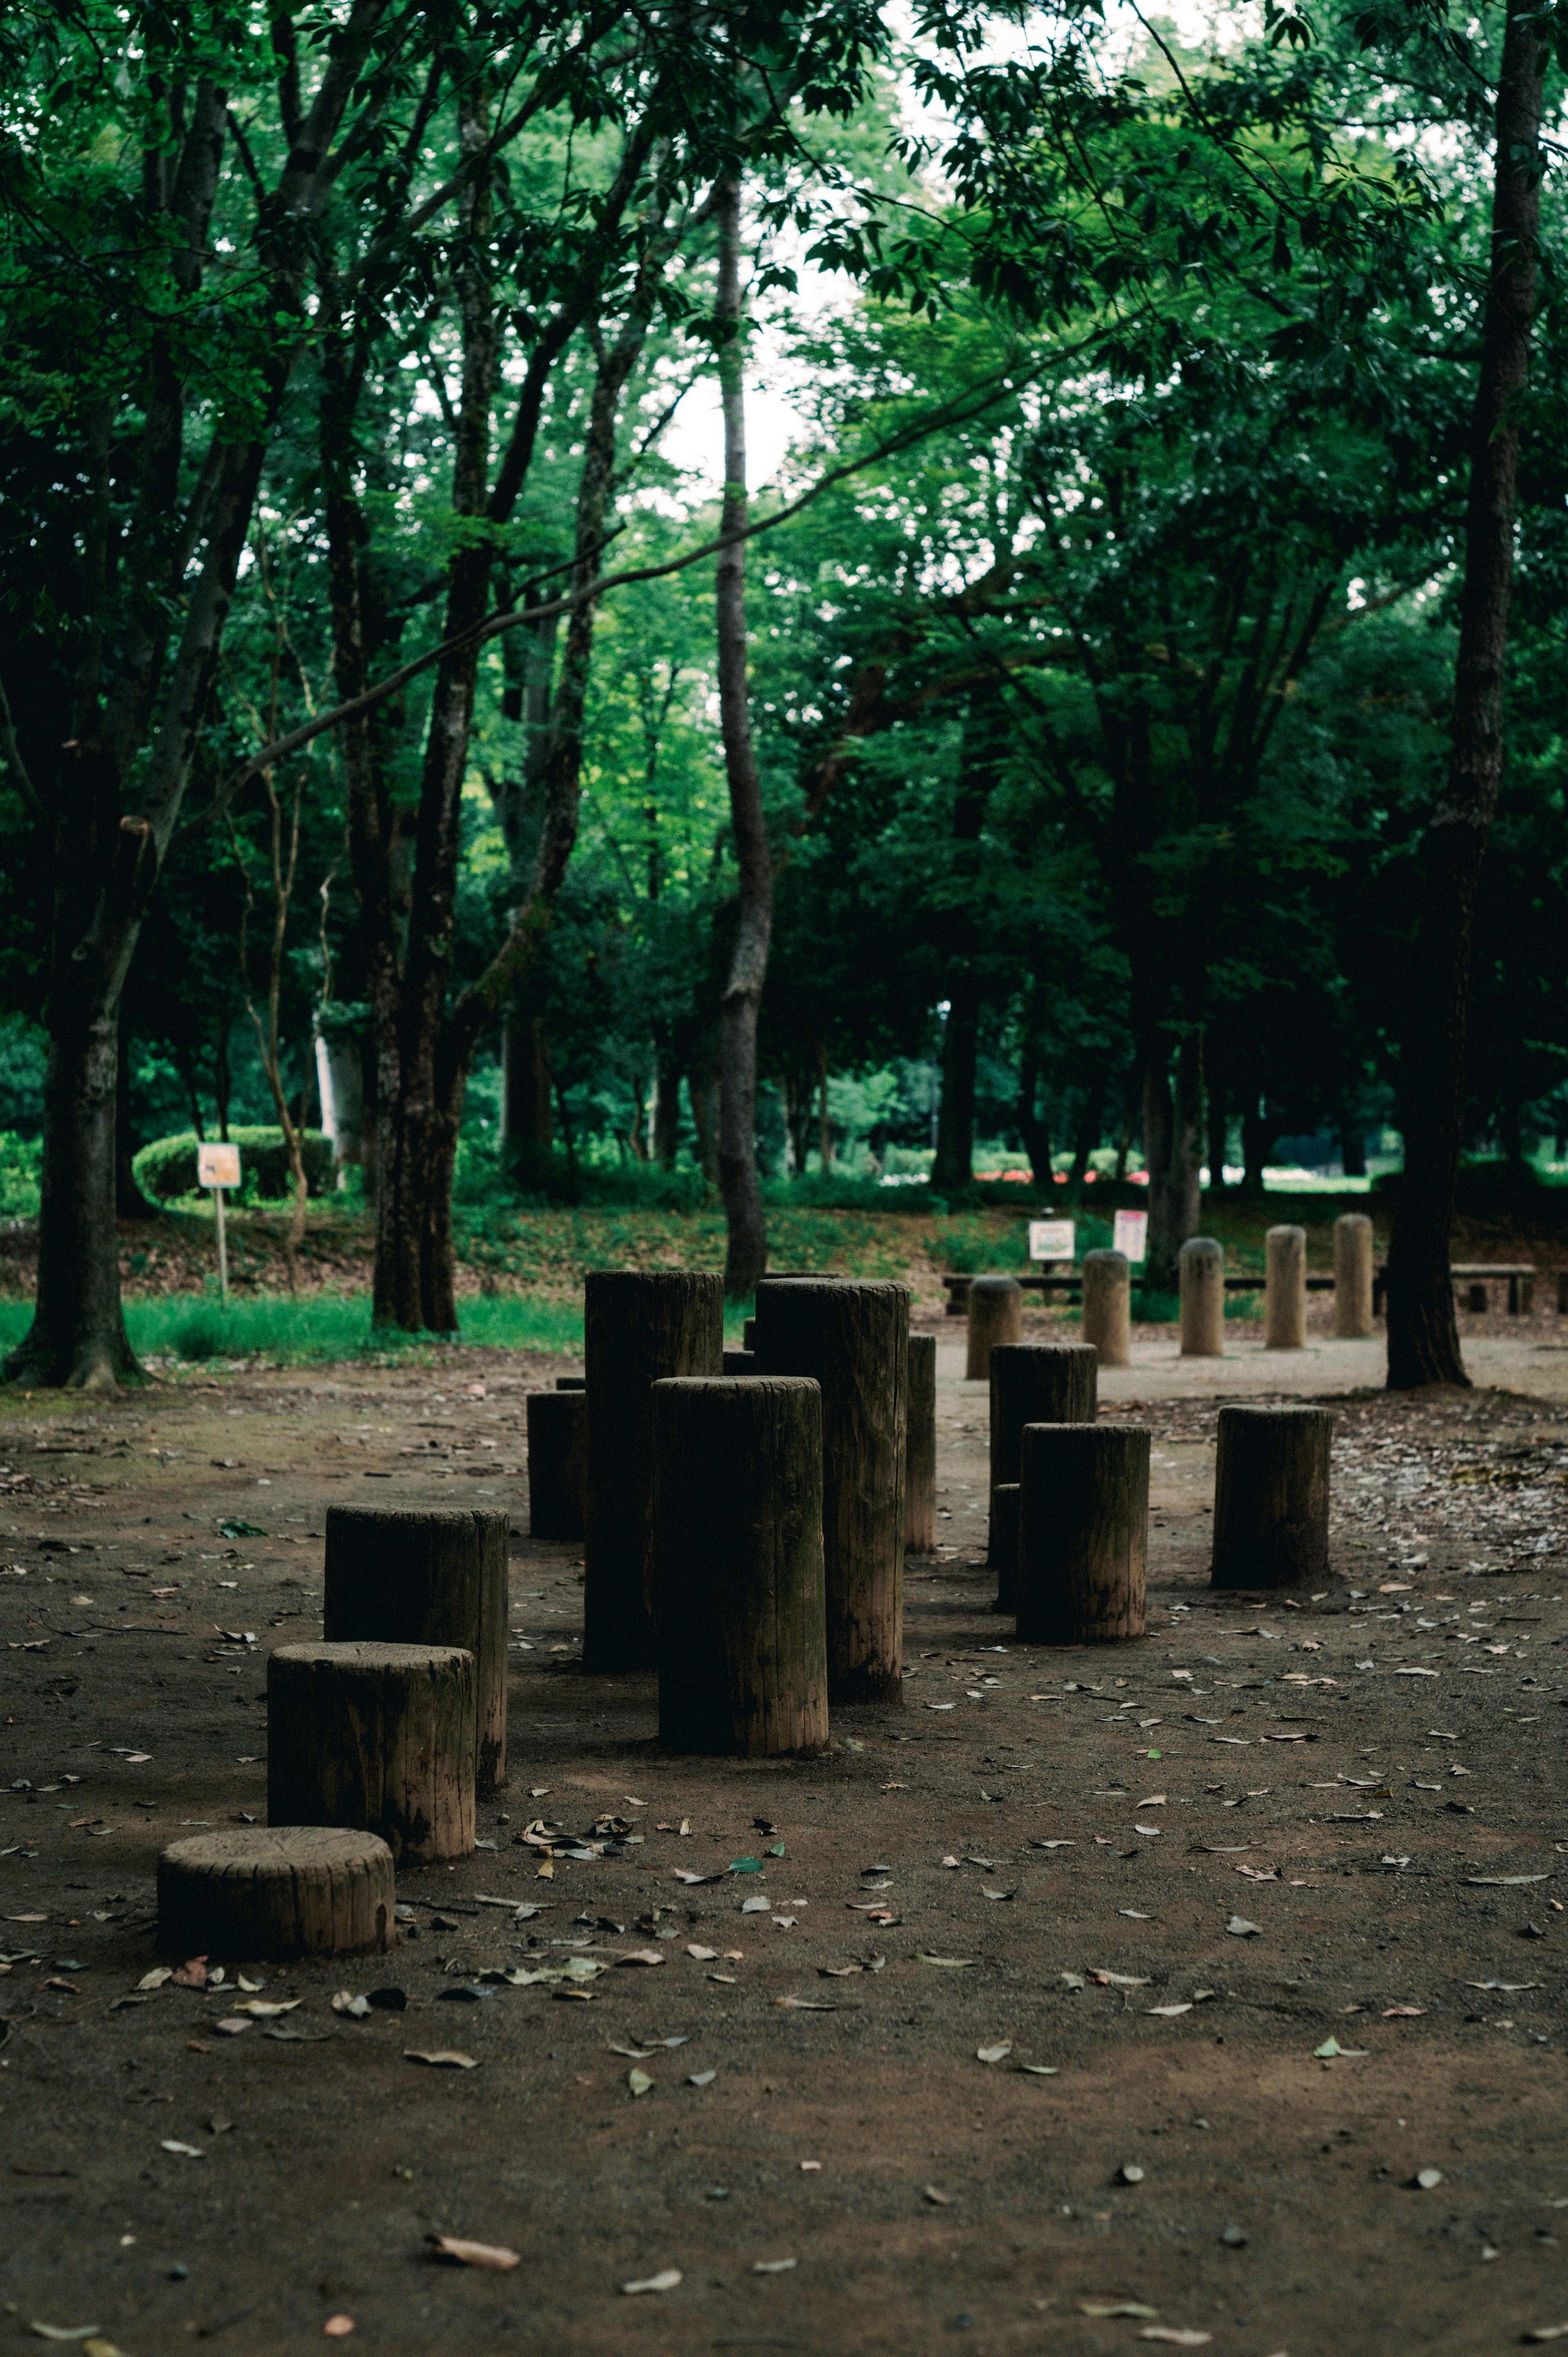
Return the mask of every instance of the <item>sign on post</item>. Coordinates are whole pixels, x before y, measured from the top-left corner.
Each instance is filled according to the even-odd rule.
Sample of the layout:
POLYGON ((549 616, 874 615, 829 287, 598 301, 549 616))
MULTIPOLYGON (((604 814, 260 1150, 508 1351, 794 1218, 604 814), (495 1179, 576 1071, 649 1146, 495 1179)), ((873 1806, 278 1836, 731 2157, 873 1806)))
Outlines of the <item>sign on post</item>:
POLYGON ((235 1144, 220 1142, 198 1142, 198 1183, 214 1191, 217 1246, 220 1296, 227 1298, 227 1272, 223 1197, 226 1188, 238 1188, 242 1182, 240 1150, 235 1144))
POLYGON ((1075 1249, 1075 1225, 1071 1220, 1059 1221, 1034 1221, 1029 1223, 1029 1257, 1035 1261, 1072 1260, 1075 1249))
POLYGON ((1141 1211, 1120 1210, 1113 1214, 1113 1249, 1124 1254, 1130 1263, 1140 1264, 1145 1260, 1148 1213, 1141 1211))

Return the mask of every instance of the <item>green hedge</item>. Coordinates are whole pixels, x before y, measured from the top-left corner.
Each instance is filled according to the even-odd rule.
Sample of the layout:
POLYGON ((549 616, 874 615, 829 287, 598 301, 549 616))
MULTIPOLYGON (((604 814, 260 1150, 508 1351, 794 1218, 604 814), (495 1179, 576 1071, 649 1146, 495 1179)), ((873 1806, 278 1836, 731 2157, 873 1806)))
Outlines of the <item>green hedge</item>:
MULTIPOLYGON (((275 1126, 231 1127, 229 1141, 240 1148, 242 1182, 242 1196, 280 1200, 290 1195, 292 1177, 281 1130, 275 1126)), ((134 1173, 144 1193, 164 1201, 198 1191, 198 1141, 193 1132, 159 1139, 144 1147, 134 1158, 134 1173)), ((332 1144, 322 1133, 306 1132, 302 1142, 308 1192, 315 1197, 331 1193, 335 1182, 332 1144)))

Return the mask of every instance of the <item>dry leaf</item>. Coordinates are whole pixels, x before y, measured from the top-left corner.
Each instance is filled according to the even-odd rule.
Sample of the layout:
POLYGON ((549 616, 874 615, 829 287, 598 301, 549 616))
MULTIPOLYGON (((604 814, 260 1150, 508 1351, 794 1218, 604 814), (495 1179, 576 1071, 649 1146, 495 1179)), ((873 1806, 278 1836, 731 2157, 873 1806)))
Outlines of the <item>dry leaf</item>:
POLYGON ((446 2067, 467 2070, 478 2067, 476 2059, 455 2050, 403 2050, 403 2058, 430 2067, 446 2067))
POLYGON ((440 2255, 455 2259, 467 2266, 495 2271, 509 2271, 520 2264, 521 2255, 504 2246, 494 2246, 458 2238, 440 2233, 430 2233, 425 2239, 440 2255))
POLYGON ((341 2338, 351 2334, 356 2328, 354 2319, 346 2313, 338 2313, 327 2319, 322 2328, 324 2337, 341 2338))
POLYGON ((1213 2336, 1208 2330, 1176 2328, 1155 2324, 1145 2326, 1137 2336, 1142 2340, 1187 2348, 1194 2348, 1209 2344, 1213 2336))
POLYGON ((991 2046, 983 2047, 975 2050, 977 2058, 983 2064, 994 2064, 1005 2059, 1013 2050, 1012 2043, 1008 2041, 991 2046))
POLYGON ((647 2278, 636 2279, 623 2284, 620 2287, 624 2295, 635 2295, 646 2293, 662 2293, 677 2287, 682 2280, 682 2271, 671 2267, 647 2278))

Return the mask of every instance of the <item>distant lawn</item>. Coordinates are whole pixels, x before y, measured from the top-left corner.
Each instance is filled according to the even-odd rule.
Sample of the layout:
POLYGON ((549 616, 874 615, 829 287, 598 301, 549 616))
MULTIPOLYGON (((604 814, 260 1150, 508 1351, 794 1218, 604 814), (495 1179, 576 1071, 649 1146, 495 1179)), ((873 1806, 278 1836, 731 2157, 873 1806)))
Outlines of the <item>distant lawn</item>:
MULTIPOLYGON (((125 1313, 129 1338, 138 1357, 187 1363, 259 1359, 285 1366, 366 1357, 380 1361, 413 1358, 442 1347, 443 1338, 371 1329, 370 1295, 263 1293, 229 1299, 175 1295, 126 1299, 125 1313)), ((468 1297, 461 1302, 459 1344, 580 1356, 583 1346, 583 1318, 579 1305, 499 1294, 468 1297)), ((8 1349, 23 1338, 32 1319, 31 1303, 12 1300, 0 1303, 0 1348, 8 1349)))

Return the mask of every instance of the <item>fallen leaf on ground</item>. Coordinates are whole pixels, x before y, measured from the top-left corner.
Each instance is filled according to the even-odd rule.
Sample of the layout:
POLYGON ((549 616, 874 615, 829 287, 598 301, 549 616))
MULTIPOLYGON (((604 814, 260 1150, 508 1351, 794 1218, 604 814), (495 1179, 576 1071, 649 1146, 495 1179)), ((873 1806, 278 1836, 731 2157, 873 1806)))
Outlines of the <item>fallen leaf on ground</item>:
POLYGON ((355 2319, 346 2313, 338 2313, 327 2319, 323 2326, 323 2336, 335 2338, 347 2337, 356 2330, 355 2319))
POLYGON ((1013 2051, 1012 2042, 1008 2041, 995 2045, 983 2047, 976 2050, 977 2060, 985 2064, 993 2064, 1000 2061, 1013 2051))
POLYGON ((709 1962, 717 1960, 718 1952, 698 1943, 688 1943, 685 1952, 693 1959, 700 1962, 709 1962))
POLYGON ((426 2237, 427 2242, 438 2255, 454 2259, 467 2266, 495 2271, 508 2271, 520 2265, 521 2254, 504 2246, 494 2246, 458 2238, 442 2233, 430 2233, 426 2237))
POLYGON ((231 2008, 232 2012, 250 2016, 258 2018, 271 2018, 292 2012, 303 2003, 302 1999, 277 2001, 252 1998, 235 2003, 231 2008))
POLYGON ((700 2088, 713 2083, 717 2075, 715 2068, 697 2073, 688 2074, 687 2084, 700 2088))
POLYGON ((79 2328, 68 2328, 54 2326, 36 2319, 31 2322, 29 2330, 38 2337, 55 2341, 81 2341, 88 2340, 98 2333, 100 2328, 95 2324, 79 2328))
POLYGON ((1172 2018, 1182 2015, 1193 2008, 1191 2001, 1145 2008, 1150 2015, 1164 2018, 1172 2018))
POLYGON ((648 1947, 624 1954, 618 1960, 620 1965, 655 1966, 661 1965, 666 1960, 662 1952, 651 1947, 648 1947))
POLYGON ((643 2096, 653 2089, 655 2083, 650 2076, 639 2068, 635 2067, 628 2073, 628 2085, 634 2099, 643 2096))
POLYGON ((1089 2317, 1101 2318, 1130 2317, 1134 2318, 1153 2318, 1157 2316, 1158 2310, 1147 2305, 1133 2302, 1102 2303, 1080 2300, 1079 2306, 1080 2312, 1089 2317))
POLYGON ((924 1952, 917 1952, 915 1960, 931 1965, 953 1969, 967 1968, 972 1965, 974 1960, 946 1957, 924 1952))
POLYGON ((1058 2066, 1048 2066, 1025 2062, 1016 2066, 1020 2072, 1032 2075, 1059 2075, 1058 2066))
POLYGON ((1554 2326, 1532 2328, 1524 2333, 1523 2338, 1529 2343, 1542 2343, 1568 2338, 1568 2322, 1554 2326))
POLYGON ((205 1988, 208 1980, 207 1959, 204 1955, 190 1959, 167 1975, 173 1986, 199 1989, 205 1988))
MULTIPOLYGON (((835 2002, 789 1996, 778 1998, 773 2001, 777 2007, 786 2009, 809 2010, 833 2010, 840 2009, 835 2002)), ((721 1978, 725 1976, 712 1975, 709 1977, 721 1978)))
POLYGON ((1144 2327, 1137 2337, 1142 2340, 1187 2348, 1194 2348, 1209 2344, 1213 2337, 1211 2333, 1204 2330, 1176 2328, 1155 2324, 1144 2327))
POLYGON ((347 1990, 340 1990, 335 1994, 331 2001, 331 2009, 336 2013, 357 2018, 363 2018, 371 2010, 369 1997, 362 1994, 355 1994, 347 1990))
POLYGON ((1228 1933, 1237 1936, 1258 1936, 1261 1927, 1233 1913, 1227 1925, 1228 1933))
POLYGON ((1437 2169, 1428 2167, 1417 2171, 1413 2180, 1414 2186, 1423 2190, 1432 2190, 1444 2182, 1443 2172, 1437 2169))
POLYGON ((1341 2047, 1332 2036, 1313 2050, 1314 2059, 1330 2060, 1337 2058, 1364 2058, 1369 2050, 1351 2050, 1341 2047))
POLYGON ((795 2257, 788 2257, 779 2260, 753 2263, 751 2272, 760 2275, 779 2274, 795 2268, 799 2263, 795 2257))
POLYGON ((1406 2005, 1391 2007, 1383 2011, 1381 2016, 1382 2019, 1423 2018, 1427 2015, 1428 2008, 1406 2005))
POLYGON ((403 2059, 432 2067, 444 2067, 470 2070, 478 2066, 476 2059, 455 2050, 403 2050, 403 2059))
POLYGON ((157 1967, 146 1974, 137 1984, 138 1991, 149 1991, 161 1987, 173 1977, 173 1967, 157 1967))
POLYGON ((202 2148, 177 2139, 160 2139, 160 2147, 166 2151, 188 2157, 201 2158, 205 2156, 202 2148))
POLYGON ((677 2287, 682 2280, 682 2270, 670 2268, 650 2277, 631 2280, 619 2287, 624 2295, 635 2295, 648 2293, 662 2293, 677 2287))
POLYGON ((925 2199, 935 2206, 951 2206, 954 2198, 938 2188, 933 2184, 928 2183, 922 2189, 925 2199))

